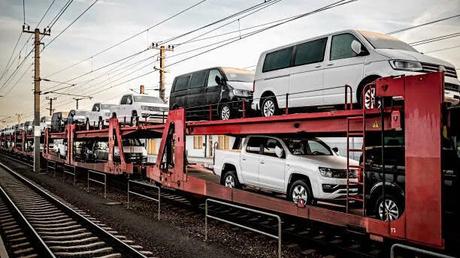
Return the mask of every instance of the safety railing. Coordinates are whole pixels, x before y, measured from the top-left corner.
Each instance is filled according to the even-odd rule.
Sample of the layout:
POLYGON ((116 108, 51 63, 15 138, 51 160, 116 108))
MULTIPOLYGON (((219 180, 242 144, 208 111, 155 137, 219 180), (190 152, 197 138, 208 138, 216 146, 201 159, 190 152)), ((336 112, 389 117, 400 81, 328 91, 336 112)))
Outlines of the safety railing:
POLYGON ((64 165, 63 168, 63 182, 65 179, 65 174, 67 174, 73 176, 73 185, 77 184, 76 183, 76 168, 77 167, 73 166, 72 167, 64 165))
POLYGON ((212 219, 232 225, 261 234, 278 240, 278 257, 281 257, 282 253, 281 250, 282 240, 281 219, 278 215, 257 210, 237 205, 212 199, 206 199, 205 204, 205 242, 208 238, 208 218, 212 219), (275 218, 277 220, 278 224, 277 234, 271 234, 267 232, 247 226, 212 215, 209 215, 208 210, 208 203, 213 203, 243 210, 251 212, 260 214, 266 216, 275 218))
POLYGON ((431 251, 426 250, 415 247, 402 244, 394 244, 391 246, 390 253, 390 258, 393 258, 398 257, 400 256, 396 256, 396 251, 394 250, 399 249, 414 252, 414 253, 424 255, 425 258, 428 254, 428 256, 440 258, 455 258, 452 256, 450 256, 438 253, 431 251))
MULTIPOLYGON (((236 117, 245 118, 252 115, 251 106, 252 102, 262 103, 266 98, 276 97, 279 101, 281 97, 285 101, 284 114, 289 114, 294 107, 290 106, 290 102, 302 97, 298 95, 318 92, 322 92, 330 90, 340 89, 344 89, 344 109, 348 110, 353 109, 353 88, 349 85, 343 85, 341 86, 337 86, 319 89, 302 91, 268 96, 264 97, 254 98, 252 96, 242 97, 238 100, 221 102, 221 103, 198 105, 185 108, 187 116, 199 116, 208 120, 213 120, 220 112, 222 107, 226 105, 231 107, 234 114, 236 109, 236 117)), ((228 118, 235 118, 235 113, 232 117, 228 118)), ((221 116, 217 118, 221 121, 221 116)))
POLYGON ((95 184, 103 185, 104 189, 104 197, 106 200, 107 194, 107 174, 91 170, 88 170, 87 173, 87 192, 90 192, 90 182, 97 183, 95 184), (98 180, 95 178, 91 178, 91 174, 93 174, 99 176, 103 178, 103 180, 98 180))
POLYGON ((149 200, 153 201, 157 203, 157 216, 158 220, 160 220, 161 206, 161 188, 155 185, 133 180, 128 180, 127 191, 127 207, 129 210, 130 206, 130 194, 132 194, 149 200), (133 191, 130 186, 131 183, 145 187, 152 188, 156 190, 157 192, 157 198, 151 197, 139 192, 133 191))

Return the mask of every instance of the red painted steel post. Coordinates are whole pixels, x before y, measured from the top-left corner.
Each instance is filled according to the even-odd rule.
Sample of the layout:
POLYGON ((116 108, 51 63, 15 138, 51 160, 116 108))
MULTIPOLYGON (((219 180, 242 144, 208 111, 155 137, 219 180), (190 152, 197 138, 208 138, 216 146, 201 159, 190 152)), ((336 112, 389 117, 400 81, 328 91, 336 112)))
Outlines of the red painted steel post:
POLYGON ((242 100, 242 109, 243 113, 242 117, 245 118, 246 116, 246 105, 244 100, 242 100))
POLYGON ((212 105, 209 105, 209 119, 211 122, 212 118, 212 105))
POLYGON ((285 114, 289 114, 289 95, 290 94, 286 93, 285 102, 286 100, 285 109, 285 114))

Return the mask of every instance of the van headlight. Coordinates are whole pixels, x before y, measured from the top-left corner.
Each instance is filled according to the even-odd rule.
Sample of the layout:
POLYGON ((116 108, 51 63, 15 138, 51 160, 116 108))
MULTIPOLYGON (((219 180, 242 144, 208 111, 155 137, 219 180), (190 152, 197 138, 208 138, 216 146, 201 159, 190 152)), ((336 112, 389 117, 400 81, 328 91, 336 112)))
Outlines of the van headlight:
POLYGON ((247 90, 233 89, 232 92, 233 90, 233 95, 237 96, 246 97, 250 96, 251 92, 247 90))
POLYGON ((422 71, 423 69, 421 63, 416 61, 400 60, 391 60, 389 61, 392 68, 396 70, 413 71, 422 71))

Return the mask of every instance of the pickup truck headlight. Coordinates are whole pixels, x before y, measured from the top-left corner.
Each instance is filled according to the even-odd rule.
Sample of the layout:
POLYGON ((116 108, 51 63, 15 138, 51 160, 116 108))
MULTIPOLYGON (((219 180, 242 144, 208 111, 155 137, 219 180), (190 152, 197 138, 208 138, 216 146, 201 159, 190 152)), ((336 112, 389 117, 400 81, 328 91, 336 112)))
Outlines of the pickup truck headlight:
POLYGON ((248 97, 251 95, 251 92, 247 90, 233 89, 233 93, 235 96, 248 97))
MULTIPOLYGON (((347 169, 335 169, 323 167, 319 167, 319 171, 321 176, 325 177, 334 178, 346 178, 347 169)), ((350 170, 349 174, 349 178, 357 178, 357 171, 355 170, 350 170)))
POLYGON ((147 106, 141 106, 141 110, 149 110, 149 107, 147 106))
POLYGON ((416 61, 400 60, 391 60, 389 61, 392 68, 396 70, 413 71, 422 71, 423 69, 421 63, 416 61))

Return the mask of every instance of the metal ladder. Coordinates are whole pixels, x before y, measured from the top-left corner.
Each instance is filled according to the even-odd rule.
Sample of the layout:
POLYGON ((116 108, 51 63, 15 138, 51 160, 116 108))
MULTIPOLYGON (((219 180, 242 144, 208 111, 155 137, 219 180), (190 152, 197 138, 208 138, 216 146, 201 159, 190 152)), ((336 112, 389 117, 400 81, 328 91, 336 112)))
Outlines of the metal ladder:
POLYGON ((347 170, 346 177, 347 181, 346 194, 346 212, 349 213, 350 211, 350 202, 357 202, 361 203, 362 213, 364 217, 366 213, 365 208, 365 160, 366 162, 365 153, 366 124, 366 109, 363 107, 361 115, 353 116, 347 118, 347 170), (350 153, 362 153, 362 160, 359 165, 350 165, 350 153), (354 137, 362 137, 362 147, 358 149, 350 148, 350 139, 354 137), (362 172, 357 174, 358 178, 358 182, 350 182, 350 172, 353 170, 357 170, 362 172), (362 124, 361 130, 351 130, 351 123, 357 121, 362 124), (350 187, 357 187, 358 191, 357 195, 350 195, 350 187))

